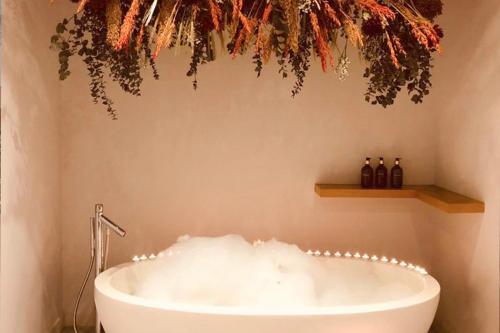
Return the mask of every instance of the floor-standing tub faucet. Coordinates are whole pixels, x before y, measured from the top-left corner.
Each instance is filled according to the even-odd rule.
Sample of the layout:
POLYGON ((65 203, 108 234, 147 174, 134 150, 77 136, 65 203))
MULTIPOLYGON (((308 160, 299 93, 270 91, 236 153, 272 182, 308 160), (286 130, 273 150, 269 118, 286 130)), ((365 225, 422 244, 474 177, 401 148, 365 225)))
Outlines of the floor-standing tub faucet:
POLYGON ((121 237, 123 237, 126 235, 126 231, 112 221, 103 214, 103 204, 96 204, 95 207, 94 230, 95 234, 94 237, 96 254, 95 252, 96 264, 95 275, 96 277, 102 272, 106 269, 108 249, 109 245, 109 230, 111 230, 121 237))
MULTIPOLYGON (((96 204, 95 207, 94 229, 95 235, 94 234, 95 250, 95 263, 96 261, 95 274, 96 277, 106 269, 107 263, 107 258, 109 246, 109 230, 111 230, 121 237, 126 236, 126 231, 112 221, 103 214, 103 204, 96 204)), ((101 324, 98 315, 96 311, 96 333, 101 333, 101 324)))
MULTIPOLYGON (((95 275, 96 277, 106 269, 107 265, 107 258, 109 246, 109 240, 110 230, 122 237, 126 236, 126 231, 103 214, 103 204, 96 204, 94 217, 90 218, 91 236, 91 242, 90 263, 82 285, 78 294, 73 315, 73 328, 75 333, 79 333, 77 322, 77 314, 80 301, 84 290, 91 273, 92 269, 95 263, 95 275)), ((101 333, 101 323, 98 314, 96 313, 95 333, 101 333)))

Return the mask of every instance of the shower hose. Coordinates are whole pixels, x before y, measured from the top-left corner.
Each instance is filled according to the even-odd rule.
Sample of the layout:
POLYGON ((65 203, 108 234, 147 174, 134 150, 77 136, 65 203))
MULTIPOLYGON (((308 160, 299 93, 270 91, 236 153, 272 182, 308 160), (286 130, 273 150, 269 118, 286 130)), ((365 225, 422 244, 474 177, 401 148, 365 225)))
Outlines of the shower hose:
MULTIPOLYGON (((90 235, 91 245, 90 258, 90 262, 83 281, 79 291, 77 297, 74 308, 73 315, 73 327, 74 333, 79 333, 77 318, 78 311, 82 296, 87 284, 94 265, 96 253, 95 249, 96 249, 95 245, 94 234, 94 218, 91 218, 90 223, 90 235)), ((106 238, 105 242, 106 242, 104 250, 104 267, 106 267, 107 262, 107 258, 109 243, 109 229, 106 233, 106 238)))

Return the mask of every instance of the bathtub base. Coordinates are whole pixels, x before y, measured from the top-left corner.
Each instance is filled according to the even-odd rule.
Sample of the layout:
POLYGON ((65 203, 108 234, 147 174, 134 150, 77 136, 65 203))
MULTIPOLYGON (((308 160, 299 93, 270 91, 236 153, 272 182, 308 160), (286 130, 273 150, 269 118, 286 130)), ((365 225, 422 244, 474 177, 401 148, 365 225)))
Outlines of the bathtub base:
POLYGON ((151 308, 143 308, 109 299, 96 292, 96 304, 106 333, 241 333, 403 333, 427 333, 431 325, 437 305, 437 300, 432 301, 433 304, 423 304, 419 306, 388 311, 355 314, 331 315, 271 315, 267 316, 207 314, 151 308), (425 321, 421 318, 430 318, 425 321))

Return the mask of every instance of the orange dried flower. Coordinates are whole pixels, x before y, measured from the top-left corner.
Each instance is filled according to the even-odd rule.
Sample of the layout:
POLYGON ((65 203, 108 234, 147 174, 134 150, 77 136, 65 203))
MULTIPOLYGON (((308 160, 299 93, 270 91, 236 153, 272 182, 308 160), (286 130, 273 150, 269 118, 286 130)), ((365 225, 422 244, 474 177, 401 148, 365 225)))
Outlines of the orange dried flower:
MULTIPOLYGON (((253 17, 248 23, 250 28, 253 33, 254 29, 254 28, 257 23, 257 18, 253 17)), ((251 40, 254 35, 255 34, 247 32, 246 34, 245 41, 245 45, 246 45, 250 44, 251 40)))
POLYGON ((392 35, 392 41, 395 48, 398 53, 405 55, 407 54, 403 47, 399 38, 398 36, 392 35))
POLYGON ((373 0, 358 0, 358 5, 359 3, 360 7, 371 13, 374 16, 379 18, 382 22, 385 20, 394 20, 396 16, 396 14, 388 7, 384 5, 379 4, 377 1, 373 0))
POLYGON ((335 11, 329 4, 326 0, 323 1, 323 2, 327 15, 337 27, 341 27, 341 23, 335 11))
POLYGON ((272 2, 269 2, 266 7, 263 14, 262 18, 261 23, 267 23, 271 12, 273 7, 272 4, 272 2))
POLYGON ((416 24, 411 22, 411 31, 414 36, 420 44, 424 46, 427 50, 432 51, 433 49, 439 52, 441 52, 439 41, 439 37, 436 32, 430 24, 428 25, 424 23, 416 24))
POLYGON ((245 35, 245 29, 241 29, 235 42, 235 45, 232 54, 232 55, 233 60, 236 56, 243 42, 245 35))
POLYGON ((128 46, 130 38, 133 28, 135 24, 135 19, 139 12, 139 0, 132 0, 131 5, 124 19, 123 23, 121 27, 120 35, 116 44, 115 45, 115 51, 119 51, 125 47, 128 46))
POLYGON ((235 21, 237 20, 238 16, 239 13, 242 6, 242 1, 238 0, 233 0, 232 3, 233 3, 232 20, 235 21), (240 5, 241 3, 241 7, 240 5))
POLYGON ((249 21, 240 11, 238 15, 246 31, 250 34, 253 32, 253 29, 250 22, 249 21))
POLYGON ((429 49, 429 43, 427 37, 418 27, 416 23, 410 22, 411 30, 411 31, 413 35, 421 45, 422 45, 427 49, 429 49))
POLYGON ((237 31, 238 26, 239 22, 238 17, 241 9, 243 5, 243 0, 232 0, 233 7, 232 8, 232 13, 231 24, 229 28, 229 33, 232 39, 233 38, 234 38, 237 31))
POLYGON ((439 53, 441 50, 440 46, 439 41, 440 43, 439 37, 433 26, 427 21, 425 21, 420 24, 420 29, 427 38, 428 44, 428 48, 437 50, 439 53))
POLYGON ((144 25, 142 25, 137 38, 136 50, 139 51, 141 49, 143 41, 144 35, 144 25))
POLYGON ((315 36, 316 46, 317 44, 317 50, 320 56, 322 65, 322 69, 326 72, 327 68, 327 58, 330 58, 331 62, 333 62, 333 58, 330 53, 328 46, 323 37, 322 31, 319 25, 318 19, 315 13, 311 11, 309 14, 310 18, 311 25, 315 36))
POLYGON ((255 44, 255 51, 257 52, 261 49, 263 48, 264 36, 264 25, 267 24, 272 8, 272 4, 273 3, 269 2, 266 7, 262 16, 262 18, 260 22, 257 34, 257 36, 255 44))
POLYGON ((390 52, 390 56, 393 63, 396 68, 399 69, 400 67, 400 65, 398 59, 397 59, 394 47, 391 41, 391 39, 389 35, 386 30, 386 42, 390 52))
POLYGON ((220 27, 219 20, 220 20, 222 16, 222 12, 219 6, 212 0, 208 0, 210 8, 211 15, 213 24, 216 31, 220 31, 220 27))

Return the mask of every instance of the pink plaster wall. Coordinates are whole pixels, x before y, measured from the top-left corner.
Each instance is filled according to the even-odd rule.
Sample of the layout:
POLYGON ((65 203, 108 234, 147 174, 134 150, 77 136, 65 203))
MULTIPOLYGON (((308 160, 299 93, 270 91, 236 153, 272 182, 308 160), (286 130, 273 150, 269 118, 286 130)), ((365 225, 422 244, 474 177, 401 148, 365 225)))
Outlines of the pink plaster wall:
POLYGON ((58 117, 59 85, 55 68, 55 56, 48 48, 48 40, 54 28, 54 18, 46 1, 15 0, 2 2, 2 13, 1 144, 1 202, 0 311, 0 332, 19 333, 46 333, 58 331, 62 323, 61 291, 61 227, 59 219, 60 188, 59 151, 59 121, 58 117))
POLYGON ((489 333, 499 332, 499 234, 500 212, 500 93, 500 3, 496 0, 478 1, 471 7, 471 1, 461 0, 446 4, 446 14, 443 18, 443 26, 448 33, 445 40, 443 57, 439 60, 435 69, 434 88, 431 104, 435 109, 438 125, 436 141, 436 177, 437 183, 451 189, 483 200, 486 205, 486 214, 450 215, 436 212, 433 216, 434 247, 432 257, 434 274, 441 284, 443 292, 436 323, 439 333, 489 333))

